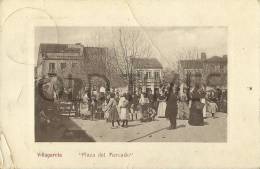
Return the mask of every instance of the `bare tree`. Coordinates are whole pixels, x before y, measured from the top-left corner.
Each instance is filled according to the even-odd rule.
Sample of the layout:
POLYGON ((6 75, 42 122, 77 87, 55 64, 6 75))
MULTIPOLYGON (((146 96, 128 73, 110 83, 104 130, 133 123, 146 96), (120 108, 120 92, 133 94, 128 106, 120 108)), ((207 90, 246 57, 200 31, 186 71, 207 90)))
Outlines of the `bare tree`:
MULTIPOLYGON (((183 73, 184 72, 180 72, 180 68, 181 64, 180 61, 183 60, 195 60, 199 59, 199 52, 200 54, 198 47, 191 47, 189 48, 183 48, 177 52, 178 57, 177 55, 178 60, 177 58, 177 63, 174 63, 178 66, 177 67, 179 73, 183 73)), ((190 99, 190 95, 189 95, 191 87, 191 73, 189 70, 187 73, 186 71, 185 78, 185 82, 187 87, 188 95, 188 100, 190 99)), ((199 62, 194 62, 197 63, 199 62)))
POLYGON ((199 51, 198 47, 191 47, 189 48, 182 48, 176 52, 177 57, 176 62, 174 62, 172 63, 174 68, 177 69, 178 69, 178 67, 180 64, 180 60, 194 60, 199 58, 199 51))
POLYGON ((147 41, 144 34, 139 30, 128 30, 128 28, 121 28, 116 30, 116 34, 114 34, 113 49, 112 53, 109 59, 110 59, 110 63, 108 63, 111 67, 121 75, 121 77, 128 81, 128 87, 129 91, 133 91, 133 87, 135 79, 134 65, 135 66, 136 66, 140 63, 134 62, 134 59, 142 57, 149 57, 151 54, 151 47, 149 43, 147 41))
MULTIPOLYGON (((149 57, 151 54, 151 48, 150 44, 146 38, 144 33, 140 30, 136 29, 124 28, 113 28, 111 34, 112 32, 111 39, 111 46, 107 45, 105 54, 103 49, 97 50, 95 54, 90 54, 86 62, 86 66, 84 71, 89 73, 90 72, 97 72, 102 66, 102 73, 110 79, 123 79, 128 85, 129 91, 133 91, 134 82, 135 80, 135 76, 134 65, 137 66, 140 64, 133 60, 137 58, 149 57)), ((98 32, 94 32, 91 39, 92 39, 94 46, 99 46, 100 48, 103 43, 102 35, 98 32)))
POLYGON ((198 47, 191 47, 189 48, 183 48, 181 49, 177 52, 179 59, 187 60, 191 60, 198 59, 199 55, 199 51, 198 47))

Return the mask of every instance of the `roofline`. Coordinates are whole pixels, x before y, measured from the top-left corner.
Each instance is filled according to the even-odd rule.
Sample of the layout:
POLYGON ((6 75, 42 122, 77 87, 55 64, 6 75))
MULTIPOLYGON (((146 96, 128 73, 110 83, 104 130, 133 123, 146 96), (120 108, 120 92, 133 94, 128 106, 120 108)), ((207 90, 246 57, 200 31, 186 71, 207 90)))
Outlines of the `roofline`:
POLYGON ((135 69, 163 69, 163 67, 160 61, 155 57, 140 57, 138 58, 131 58, 131 60, 137 60, 138 63, 138 60, 149 60, 147 61, 151 60, 155 60, 157 63, 155 64, 159 64, 158 65, 151 68, 138 68, 144 65, 141 65, 137 63, 137 67, 135 63, 133 66, 135 69))

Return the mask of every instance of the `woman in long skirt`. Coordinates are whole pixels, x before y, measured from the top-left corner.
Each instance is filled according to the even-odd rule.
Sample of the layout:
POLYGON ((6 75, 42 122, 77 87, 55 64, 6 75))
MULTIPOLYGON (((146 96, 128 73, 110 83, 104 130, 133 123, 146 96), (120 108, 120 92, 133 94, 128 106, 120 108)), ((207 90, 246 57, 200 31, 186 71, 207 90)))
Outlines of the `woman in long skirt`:
POLYGON ((167 106, 166 103, 166 98, 163 92, 164 91, 160 91, 160 94, 158 98, 159 106, 158 105, 157 116, 160 117, 165 117, 165 113, 166 107, 167 106))
POLYGON ((191 102, 190 115, 188 123, 191 125, 196 126, 200 126, 204 125, 203 110, 203 109, 205 105, 202 103, 201 102, 201 98, 204 98, 206 93, 205 92, 201 86, 200 87, 201 76, 197 75, 195 75, 195 86, 193 90, 192 90, 190 95, 191 97, 191 102))
POLYGON ((105 113, 106 111, 108 115, 109 114, 108 120, 112 122, 112 127, 114 127, 114 122, 118 122, 117 123, 119 127, 120 125, 119 119, 120 121, 119 115, 117 109, 117 103, 114 97, 116 96, 114 95, 116 94, 112 93, 111 94, 107 96, 109 100, 108 104, 106 106, 105 113))

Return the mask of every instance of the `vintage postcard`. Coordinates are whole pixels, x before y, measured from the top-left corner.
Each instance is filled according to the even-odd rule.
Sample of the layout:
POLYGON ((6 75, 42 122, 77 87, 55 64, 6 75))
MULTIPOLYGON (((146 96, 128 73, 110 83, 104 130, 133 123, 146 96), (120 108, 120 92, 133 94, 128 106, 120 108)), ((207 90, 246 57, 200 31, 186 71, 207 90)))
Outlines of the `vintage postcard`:
POLYGON ((233 1, 178 0, 170 1, 147 0, 139 1, 132 0, 100 1, 64 0, 46 1, 15 0, 1 2, 1 82, 0 86, 1 96, 0 141, 2 168, 108 168, 255 168, 260 167, 260 129, 259 98, 260 12, 260 2, 243 0, 233 1))
POLYGON ((227 69, 228 65, 227 46, 227 27, 147 27, 143 28, 137 27, 59 27, 59 43, 55 43, 57 38, 51 35, 56 31, 56 27, 35 27, 35 57, 35 98, 35 141, 44 142, 105 142, 175 142, 227 142, 227 109, 228 105, 227 98, 228 93, 227 84, 227 69), (201 104, 202 108, 196 108, 201 104))

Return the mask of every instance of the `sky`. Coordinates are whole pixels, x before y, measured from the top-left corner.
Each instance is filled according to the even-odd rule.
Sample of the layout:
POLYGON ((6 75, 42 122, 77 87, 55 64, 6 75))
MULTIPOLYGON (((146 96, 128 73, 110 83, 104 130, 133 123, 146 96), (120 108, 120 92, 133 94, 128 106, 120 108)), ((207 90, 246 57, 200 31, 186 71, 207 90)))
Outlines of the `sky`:
MULTIPOLYGON (((172 67, 175 62, 179 59, 183 52, 196 49, 198 55, 194 57, 197 57, 201 52, 205 52, 208 58, 214 56, 222 56, 227 54, 227 36, 228 36, 226 27, 141 27, 123 27, 122 29, 129 32, 140 31, 144 37, 143 40, 150 44, 151 48, 151 57, 155 57, 161 62, 164 67, 172 67)), ((37 27, 35 31, 35 63, 37 63, 37 55, 40 43, 57 43, 68 44, 81 43, 85 46, 95 46, 108 47, 112 46, 111 42, 115 39, 115 35, 119 33, 118 32, 119 27, 48 27, 37 27)))

